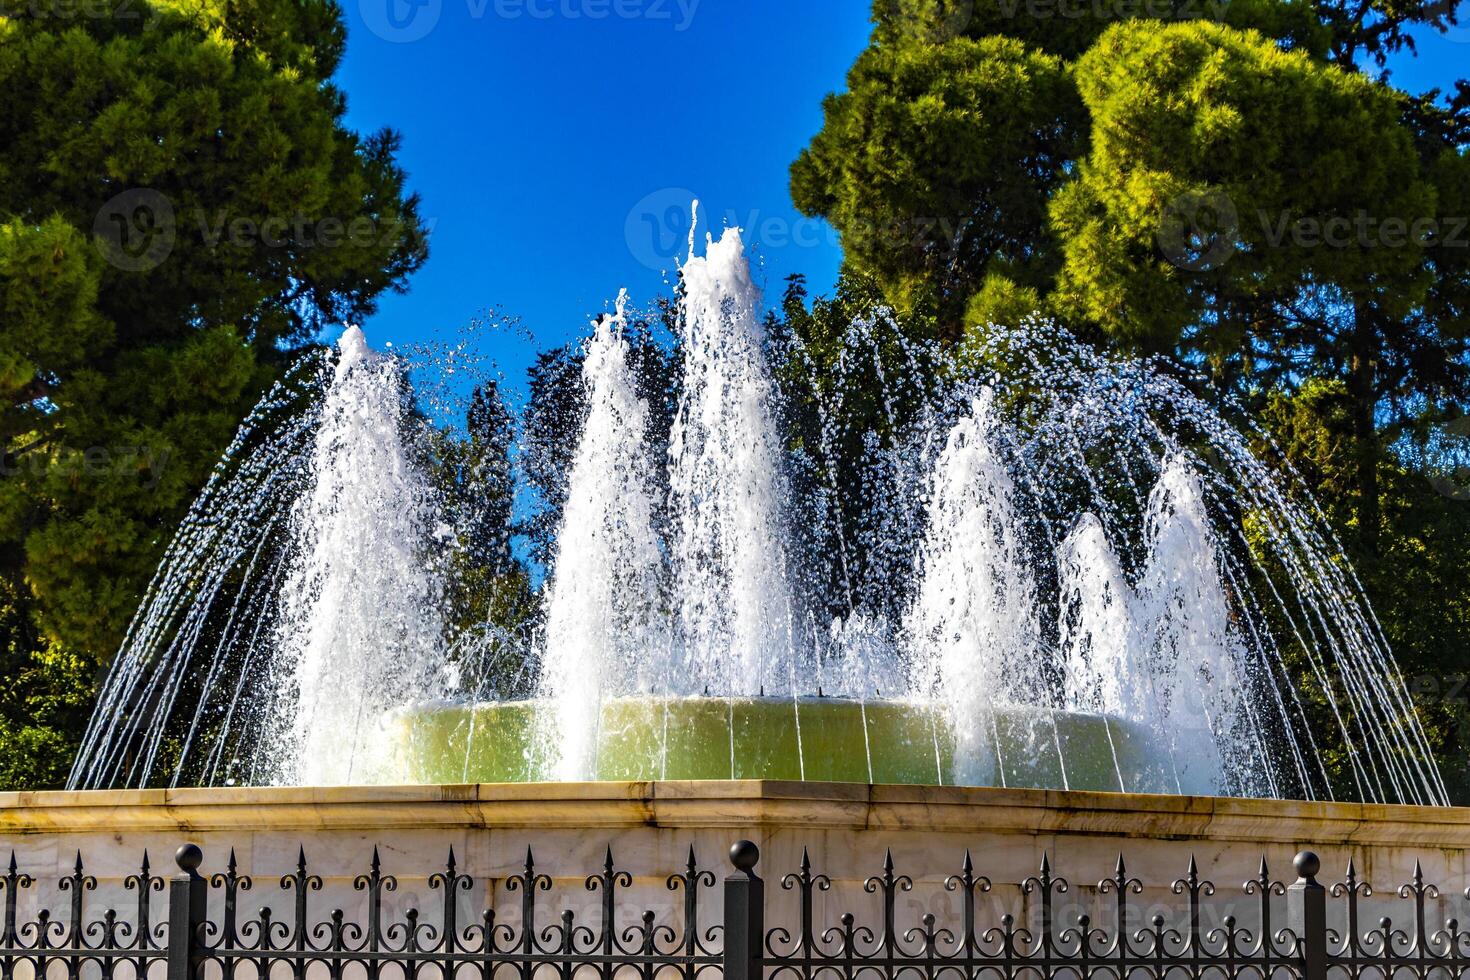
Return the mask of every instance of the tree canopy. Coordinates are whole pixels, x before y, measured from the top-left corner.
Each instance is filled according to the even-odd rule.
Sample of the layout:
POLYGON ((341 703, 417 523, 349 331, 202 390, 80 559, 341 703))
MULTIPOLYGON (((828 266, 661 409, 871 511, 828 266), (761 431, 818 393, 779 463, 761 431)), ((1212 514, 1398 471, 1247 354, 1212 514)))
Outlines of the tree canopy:
POLYGON ((362 137, 344 126, 345 97, 331 82, 346 36, 339 6, 325 0, 172 0, 101 5, 0 2, 0 408, 4 455, 0 484, 0 565, 10 617, 28 628, 35 655, 105 664, 116 649, 163 547, 244 413, 285 364, 292 350, 315 341, 325 325, 369 314, 383 291, 400 290, 427 255, 427 232, 395 158, 399 138, 390 130, 362 137))
MULTIPOLYGON (((845 90, 826 99, 824 125, 790 168, 793 199, 802 212, 830 220, 841 234, 847 275, 866 278, 909 323, 953 341, 1040 313, 1058 320, 1074 335, 1132 352, 1166 353, 1198 368, 1281 436, 1286 463, 1301 467, 1346 539, 1406 668, 1443 672, 1464 659, 1470 591, 1451 570, 1462 557, 1463 505, 1431 489, 1443 465, 1426 446, 1470 404, 1470 84, 1461 79, 1446 92, 1405 93, 1392 86, 1388 58, 1413 51, 1415 34, 1456 25, 1454 3, 1314 0, 1080 3, 1044 0, 874 0, 872 40, 849 71, 845 90), (1415 628, 1429 595, 1442 630, 1431 639, 1415 628)), ((1443 747, 1470 727, 1439 712, 1443 747)))

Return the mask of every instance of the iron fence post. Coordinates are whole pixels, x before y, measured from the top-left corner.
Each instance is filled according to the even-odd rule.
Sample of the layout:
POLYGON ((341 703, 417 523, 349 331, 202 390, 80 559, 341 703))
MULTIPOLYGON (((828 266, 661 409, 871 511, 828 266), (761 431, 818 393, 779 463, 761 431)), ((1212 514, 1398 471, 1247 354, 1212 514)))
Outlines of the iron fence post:
POLYGON ((1295 857, 1294 865, 1299 876, 1297 881, 1288 887, 1288 923, 1298 942, 1298 952, 1302 961, 1302 980, 1326 980, 1328 952, 1327 947, 1326 888, 1315 879, 1322 865, 1318 856, 1310 851, 1303 851, 1295 857))
POLYGON ((760 980, 762 948, 764 933, 764 882, 754 871, 761 855, 757 845, 749 840, 741 840, 731 847, 730 860, 736 870, 724 879, 724 931, 723 980, 760 980))
POLYGON ((207 881, 197 872, 203 860, 202 851, 197 845, 190 843, 180 847, 176 853, 176 861, 180 871, 170 878, 169 900, 167 980, 192 980, 194 968, 201 951, 203 930, 207 913, 207 881))

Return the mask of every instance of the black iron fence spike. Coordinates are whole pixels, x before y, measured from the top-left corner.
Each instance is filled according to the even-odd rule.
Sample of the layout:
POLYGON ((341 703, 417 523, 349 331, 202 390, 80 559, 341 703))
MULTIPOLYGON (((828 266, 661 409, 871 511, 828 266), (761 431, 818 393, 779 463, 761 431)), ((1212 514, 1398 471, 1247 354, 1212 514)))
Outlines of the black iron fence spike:
POLYGON ((1333 971, 1352 980, 1370 958, 1388 976, 1464 976, 1470 957, 1470 936, 1430 898, 1439 896, 1420 859, 1400 894, 1413 898, 1414 923, 1395 928, 1387 918, 1359 933, 1359 896, 1371 894, 1350 858, 1347 887, 1319 884, 1320 860, 1308 850, 1295 856, 1296 883, 1272 882, 1262 855, 1250 921, 1242 928, 1233 908, 1208 906, 1213 887, 1201 878, 1197 855, 1190 855, 1187 900, 1143 910, 1126 899, 1144 887, 1119 857, 1116 874, 1117 914, 1100 923, 1051 904, 1065 886, 1044 849, 1040 875, 1023 882, 1022 894, 1039 895, 1039 920, 1026 900, 977 923, 975 895, 989 884, 974 876, 973 852, 965 850, 962 875, 941 880, 946 891, 966 884, 966 902, 951 912, 919 904, 906 927, 894 907, 898 893, 937 887, 930 879, 895 875, 892 848, 885 848, 883 874, 868 883, 881 899, 868 918, 810 903, 827 879, 812 873, 809 847, 803 847, 798 882, 802 918, 765 923, 764 881, 754 872, 760 856, 754 844, 743 840, 731 850, 723 924, 702 922, 696 892, 718 879, 699 869, 692 845, 680 904, 649 909, 624 929, 614 914, 629 895, 630 873, 618 870, 608 845, 601 918, 538 912, 529 892, 551 888, 550 876, 537 873, 529 846, 525 876, 512 876, 511 887, 524 889, 520 917, 487 915, 460 930, 453 893, 467 888, 451 844, 445 871, 429 877, 445 889, 443 919, 429 924, 418 908, 392 909, 380 901, 396 879, 381 873, 381 847, 376 847, 365 918, 335 911, 322 923, 307 913, 305 892, 320 889, 321 878, 307 875, 304 845, 298 848, 298 873, 283 877, 283 887, 296 887, 296 918, 272 916, 267 906, 243 926, 235 920, 235 892, 249 887, 232 846, 225 873, 201 878, 202 851, 190 844, 178 849, 179 875, 154 877, 146 849, 141 874, 128 876, 128 888, 142 886, 136 909, 86 914, 80 894, 94 888, 80 853, 61 886, 70 894, 71 915, 37 911, 28 922, 19 922, 15 891, 30 880, 19 872, 18 852, 10 854, 0 930, 0 978, 28 975, 77 980, 71 964, 96 963, 98 980, 196 980, 220 969, 228 976, 305 980, 309 962, 324 963, 323 980, 341 980, 346 964, 361 963, 366 980, 419 980, 433 970, 443 980, 496 980, 501 966, 511 980, 547 975, 712 980, 716 970, 728 980, 1066 980, 1104 975, 1140 980, 1258 980, 1263 976, 1323 980, 1333 971), (155 931, 149 917, 150 882, 169 888, 168 910, 155 931), (1348 928, 1334 941, 1327 925, 1327 894, 1341 898, 1348 928), (207 898, 222 881, 225 895, 211 920, 207 898), (1286 906, 1286 927, 1274 928, 1273 902, 1286 906), (1078 926, 1061 930, 1057 913, 1078 926), (131 972, 113 972, 125 960, 131 972))

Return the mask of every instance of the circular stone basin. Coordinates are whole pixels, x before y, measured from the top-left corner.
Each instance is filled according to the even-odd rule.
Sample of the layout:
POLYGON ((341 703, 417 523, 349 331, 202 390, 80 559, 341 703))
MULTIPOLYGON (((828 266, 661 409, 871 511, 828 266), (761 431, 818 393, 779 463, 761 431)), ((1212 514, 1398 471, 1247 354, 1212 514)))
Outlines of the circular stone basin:
MULTIPOLYGON (((946 713, 930 704, 900 701, 859 701, 836 698, 677 698, 648 696, 610 699, 601 706, 593 777, 595 781, 760 779, 945 785, 954 784, 1133 792, 1170 792, 1176 789, 1149 750, 1151 740, 1143 729, 1112 716, 1046 709, 1005 707, 992 709, 959 759, 946 713)), ((549 769, 536 740, 537 701, 420 705, 397 712, 392 721, 403 779, 414 784, 538 782, 549 769)))

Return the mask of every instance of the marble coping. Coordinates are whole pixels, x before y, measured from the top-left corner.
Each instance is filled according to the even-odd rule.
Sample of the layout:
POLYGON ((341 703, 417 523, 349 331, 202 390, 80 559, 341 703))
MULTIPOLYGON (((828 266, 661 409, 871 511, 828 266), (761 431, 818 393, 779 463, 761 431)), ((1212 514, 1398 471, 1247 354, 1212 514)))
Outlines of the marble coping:
POLYGON ((313 788, 220 788, 0 793, 0 835, 240 831, 285 832, 500 829, 740 829, 1022 834, 1290 844, 1301 841, 1470 850, 1470 809, 988 788, 901 786, 771 781, 607 782, 603 783, 313 788))

